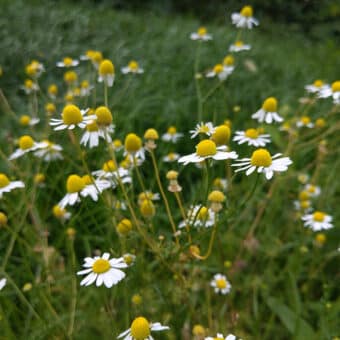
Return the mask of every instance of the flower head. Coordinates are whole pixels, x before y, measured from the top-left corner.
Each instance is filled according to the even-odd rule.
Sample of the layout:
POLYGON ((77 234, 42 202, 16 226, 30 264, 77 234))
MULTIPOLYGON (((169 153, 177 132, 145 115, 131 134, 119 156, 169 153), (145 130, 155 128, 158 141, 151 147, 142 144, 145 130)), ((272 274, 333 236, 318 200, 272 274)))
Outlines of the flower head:
POLYGON ((233 141, 237 142, 238 144, 242 144, 246 143, 250 146, 253 146, 258 147, 262 146, 262 147, 269 143, 270 143, 270 135, 268 134, 261 134, 261 131, 258 129, 251 128, 244 131, 236 131, 233 141))
POLYGON ((205 27, 201 27, 195 32, 190 34, 190 39, 192 40, 205 41, 212 40, 212 36, 211 35, 207 33, 207 29, 205 27))
POLYGON ((73 59, 69 57, 64 57, 63 60, 56 63, 57 67, 66 68, 77 66, 79 63, 79 61, 75 59, 73 59))
POLYGON ((253 8, 250 6, 245 6, 241 9, 240 13, 234 13, 231 15, 232 23, 237 26, 235 27, 241 28, 245 28, 252 29, 253 25, 256 26, 259 24, 258 20, 253 17, 253 8))
POLYGON ((183 133, 178 133, 176 127, 174 126, 170 126, 165 134, 163 134, 161 138, 162 138, 163 141, 175 143, 183 136, 183 133))
POLYGON ((243 41, 239 40, 235 42, 231 45, 229 47, 229 52, 239 52, 249 50, 251 49, 251 45, 246 44, 245 45, 243 41))
POLYGON ((230 292, 231 288, 231 285, 227 279, 228 278, 224 275, 220 274, 215 274, 210 284, 214 289, 215 293, 220 293, 224 295, 230 292))
POLYGON ((18 142, 19 146, 19 147, 14 153, 9 156, 9 160, 17 159, 18 158, 29 152, 37 150, 46 147, 46 143, 44 142, 35 142, 32 137, 28 135, 25 135, 20 137, 18 142))
POLYGON ((333 82, 331 85, 326 87, 319 92, 319 97, 322 98, 332 97, 333 99, 334 104, 339 105, 340 103, 340 80, 333 82))
POLYGON ((206 73, 206 77, 210 78, 217 77, 218 77, 220 81, 223 81, 233 72, 234 68, 229 66, 229 67, 222 64, 216 64, 210 71, 206 73))
POLYGON ((229 334, 228 336, 224 337, 225 336, 221 333, 217 333, 216 337, 205 337, 205 339, 203 340, 236 340, 236 336, 232 335, 234 334, 229 334))
POLYGON ((144 73, 144 71, 135 60, 131 60, 128 64, 128 65, 120 69, 123 74, 133 73, 131 74, 140 74, 144 73))
POLYGON ((112 87, 114 82, 115 76, 115 69, 113 64, 109 59, 105 59, 100 63, 99 68, 99 74, 98 81, 100 82, 104 82, 108 87, 112 87))
POLYGON ((212 123, 211 122, 207 122, 207 123, 202 122, 197 124, 195 129, 194 130, 190 130, 189 133, 191 134, 191 138, 194 138, 200 134, 204 134, 208 136, 211 136, 215 131, 215 129, 212 123))
POLYGON ((256 119, 261 123, 266 122, 264 123, 270 124, 273 122, 282 122, 283 118, 278 115, 277 111, 277 107, 278 103, 277 104, 277 99, 273 97, 269 97, 262 103, 262 108, 252 115, 252 119, 256 119))
POLYGON ((0 198, 2 198, 3 194, 11 191, 14 189, 19 188, 24 188, 25 186, 25 184, 21 181, 10 181, 8 177, 5 174, 1 173, 0 174, 0 198))
POLYGON ((332 217, 324 212, 320 211, 316 211, 313 213, 302 216, 302 220, 304 221, 304 226, 309 228, 313 230, 313 231, 317 231, 325 229, 329 229, 333 227, 332 221, 332 217))

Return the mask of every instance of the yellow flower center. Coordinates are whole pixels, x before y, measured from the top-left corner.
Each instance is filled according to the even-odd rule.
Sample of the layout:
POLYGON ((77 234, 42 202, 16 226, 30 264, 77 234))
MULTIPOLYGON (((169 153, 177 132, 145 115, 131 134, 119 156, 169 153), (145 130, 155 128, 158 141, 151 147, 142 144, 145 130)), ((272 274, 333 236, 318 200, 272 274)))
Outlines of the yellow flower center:
POLYGON ((306 209, 309 208, 310 204, 311 203, 307 200, 303 201, 301 201, 300 204, 302 209, 306 209))
POLYGON ((67 180, 66 187, 68 193, 73 193, 80 192, 85 186, 86 185, 84 179, 77 175, 73 175, 70 175, 67 180))
POLYGON ((176 156, 176 154, 172 152, 170 152, 167 156, 170 161, 171 161, 175 160, 176 156))
POLYGON ((167 131, 168 134, 172 135, 176 134, 177 130, 176 127, 172 126, 170 126, 167 131))
POLYGON ((319 222, 323 222, 326 215, 325 213, 318 211, 316 211, 313 215, 313 217, 314 221, 319 222))
POLYGON ((225 200, 225 196, 222 192, 218 190, 215 190, 211 192, 208 197, 208 200, 212 202, 216 202, 220 203, 224 201, 225 200))
POLYGON ((316 191, 316 187, 314 185, 310 185, 308 188, 308 190, 310 193, 314 193, 316 191))
POLYGON ((300 192, 299 196, 299 200, 302 201, 308 200, 310 196, 309 192, 305 191, 301 191, 303 192, 300 192))
POLYGON ((224 66, 225 65, 230 66, 234 65, 234 57, 231 55, 229 55, 225 57, 223 61, 224 66))
POLYGON ((197 217, 199 220, 203 220, 203 221, 207 219, 208 215, 208 208, 204 206, 203 205, 200 209, 198 214, 197 217))
POLYGON ((301 117, 300 121, 305 125, 309 124, 311 121, 309 117, 308 116, 305 116, 301 117))
POLYGON ((91 57, 91 59, 95 64, 99 64, 103 59, 102 53, 100 51, 97 51, 93 52, 93 53, 91 57))
POLYGON ((21 137, 20 137, 19 141, 19 145, 20 149, 25 150, 32 148, 34 144, 34 141, 30 136, 26 135, 21 137))
POLYGON ((30 64, 28 65, 27 65, 25 70, 27 75, 30 76, 34 77, 36 75, 37 71, 37 69, 35 65, 34 64, 30 64))
POLYGON ((219 337, 215 337, 214 340, 224 340, 224 338, 219 337))
POLYGON ((139 67, 138 63, 135 61, 133 60, 129 62, 128 67, 133 71, 137 71, 139 67))
POLYGON ((115 139, 113 142, 114 147, 117 148, 121 147, 122 145, 122 143, 120 139, 115 139))
POLYGON ((202 141, 196 145, 196 153, 197 155, 202 157, 211 156, 215 155, 217 152, 216 145, 213 141, 209 140, 204 140, 202 141))
POLYGON ((277 110, 277 102, 276 98, 272 97, 268 97, 263 103, 262 107, 265 111, 270 112, 276 112, 277 110))
POLYGON ((244 6, 241 11, 240 14, 245 17, 252 17, 253 15, 253 8, 250 6, 244 6))
POLYGON ((245 132, 245 136, 252 139, 256 139, 257 138, 259 134, 257 130, 252 128, 251 129, 247 129, 245 132))
POLYGON ((99 125, 103 125, 107 126, 111 124, 113 119, 110 111, 107 107, 103 106, 101 106, 96 109, 95 114, 97 117, 97 122, 99 125))
POLYGON ((10 182, 8 178, 5 174, 1 174, 0 172, 0 188, 3 188, 10 184, 10 182))
POLYGON ((321 128, 325 126, 326 124, 325 120, 322 118, 318 118, 315 122, 316 127, 321 128))
POLYGON ((103 171, 108 172, 112 172, 117 170, 117 166, 115 162, 112 160, 108 160, 110 161, 105 162, 102 168, 103 171))
POLYGON ((68 57, 65 57, 63 60, 64 65, 68 67, 69 66, 71 66, 73 61, 72 58, 68 57))
POLYGON ((107 272, 110 268, 110 263, 108 260, 100 258, 95 261, 92 266, 92 269, 94 273, 99 274, 107 272))
POLYGON ((223 65, 221 64, 216 64, 213 69, 213 72, 217 74, 221 73, 223 70, 223 65))
POLYGON ((124 219, 120 221, 117 226, 117 231, 121 234, 125 235, 129 233, 130 232, 132 228, 132 224, 130 220, 128 219, 124 219))
POLYGON ((140 207, 141 214, 145 217, 153 217, 155 214, 155 207, 151 200, 147 199, 144 199, 141 204, 140 207))
POLYGON ((70 104, 65 106, 62 113, 62 117, 64 124, 68 125, 77 124, 83 121, 83 117, 79 108, 75 105, 70 104))
POLYGON ((134 260, 133 256, 129 255, 131 254, 127 254, 123 256, 123 258, 124 262, 128 265, 132 264, 133 260, 134 260))
POLYGON ((66 210, 57 205, 56 204, 53 208, 53 213, 56 218, 61 218, 65 215, 66 211, 66 210))
POLYGON ((158 133, 155 129, 151 128, 147 129, 144 135, 144 138, 147 140, 157 140, 159 137, 158 133))
POLYGON ((244 45, 243 41, 239 41, 241 40, 237 41, 236 41, 234 45, 238 47, 242 47, 244 45))
POLYGON ((55 84, 51 84, 48 88, 48 93, 54 95, 56 95, 58 93, 58 89, 56 85, 55 84))
POLYGON ((25 80, 25 87, 29 89, 32 89, 33 87, 33 81, 29 79, 25 80))
POLYGON ((136 152, 140 150, 142 146, 142 141, 140 137, 133 133, 129 133, 126 137, 124 143, 126 151, 132 153, 136 152))
POLYGON ((217 279, 216 282, 216 286, 217 288, 222 289, 226 288, 227 284, 225 279, 221 278, 222 279, 217 279))
POLYGON ((169 180, 176 180, 178 177, 178 172, 173 170, 171 170, 167 172, 166 177, 169 180))
POLYGON ((89 123, 88 123, 86 127, 87 131, 91 132, 95 132, 99 130, 98 126, 95 120, 93 121, 92 121, 89 123))
POLYGON ((218 145, 224 145, 228 143, 230 137, 231 131, 230 133, 230 128, 226 125, 221 125, 217 127, 216 127, 215 131, 211 137, 214 142, 218 145))
POLYGON ((259 167, 261 166, 263 167, 267 167, 271 165, 272 163, 272 159, 270 153, 265 149, 259 149, 255 151, 254 151, 251 158, 251 165, 259 167))
POLYGON ((322 87, 324 83, 323 81, 318 79, 319 80, 315 80, 313 84, 315 87, 322 87))
POLYGON ((131 336, 136 340, 143 340, 148 337, 150 336, 150 325, 147 319, 143 317, 138 317, 132 322, 130 332, 131 332, 131 336))
POLYGON ((72 83, 76 81, 78 77, 76 72, 72 71, 68 71, 64 73, 64 81, 67 83, 72 83))
POLYGON ((110 60, 106 59, 100 63, 99 70, 99 74, 103 76, 109 75, 113 75, 114 73, 114 66, 110 60))
POLYGON ((316 242, 322 245, 326 242, 326 238, 327 239, 325 234, 321 233, 318 233, 315 237, 316 242))
POLYGON ((47 103, 45 106, 45 110, 49 113, 54 113, 56 110, 56 108, 54 104, 52 103, 47 103))
POLYGON ((81 82, 81 88, 86 89, 89 87, 89 82, 86 80, 85 80, 81 82))
POLYGON ((25 126, 29 125, 30 121, 30 117, 27 115, 22 115, 20 118, 20 124, 24 126, 25 126))
POLYGON ((197 32, 199 36, 203 36, 207 34, 207 29, 204 27, 200 27, 197 32))
POLYGON ((90 175, 85 175, 83 176, 82 177, 83 180, 86 186, 87 185, 93 184, 94 180, 93 179, 90 175))
POLYGON ((332 91, 335 92, 340 92, 340 81, 336 81, 332 83, 332 91))

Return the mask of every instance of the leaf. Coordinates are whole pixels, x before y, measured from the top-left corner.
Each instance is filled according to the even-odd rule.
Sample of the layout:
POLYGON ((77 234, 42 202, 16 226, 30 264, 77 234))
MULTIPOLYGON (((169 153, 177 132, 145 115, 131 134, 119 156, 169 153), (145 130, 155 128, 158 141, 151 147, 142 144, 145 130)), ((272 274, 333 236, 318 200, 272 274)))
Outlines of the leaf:
POLYGON ((273 297, 269 297, 266 302, 269 307, 277 316, 288 330, 293 335, 295 339, 300 339, 302 340, 307 339, 311 340, 315 338, 316 335, 313 329, 304 319, 300 317, 278 299, 273 297))

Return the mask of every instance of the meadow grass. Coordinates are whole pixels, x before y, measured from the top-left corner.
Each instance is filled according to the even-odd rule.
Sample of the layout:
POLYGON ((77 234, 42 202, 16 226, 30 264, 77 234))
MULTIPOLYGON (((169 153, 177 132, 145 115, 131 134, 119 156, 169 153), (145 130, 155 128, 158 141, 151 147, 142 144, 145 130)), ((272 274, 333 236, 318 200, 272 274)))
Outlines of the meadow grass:
MULTIPOLYGON (((225 25, 205 23, 214 40, 202 44, 190 40, 188 36, 202 24, 189 17, 158 16, 151 12, 117 12, 101 6, 70 4, 66 2, 3 1, 0 23, 2 33, 0 87, 4 95, 1 99, 1 157, 0 170, 14 180, 24 180, 25 189, 5 194, 0 203, 0 210, 6 213, 9 222, 0 230, 0 278, 7 277, 7 285, 0 292, 0 339, 92 339, 97 336, 110 340, 129 327, 133 319, 140 315, 169 326, 170 330, 154 335, 160 339, 201 339, 192 335, 193 325, 201 323, 207 335, 214 336, 217 332, 232 333, 244 339, 335 339, 339 334, 339 244, 337 200, 339 193, 339 136, 338 107, 328 99, 302 104, 300 98, 306 96, 304 86, 320 78, 330 83, 338 79, 335 73, 340 67, 339 51, 334 41, 325 37, 323 41, 311 41, 298 31, 264 20, 256 30, 244 32, 242 39, 254 46, 251 51, 235 54, 236 69, 225 82, 205 78, 205 72, 223 59, 237 34, 227 15, 225 25), (144 186, 154 192, 160 192, 151 157, 148 152, 145 164, 132 170, 133 184, 126 189, 132 205, 132 211, 111 210, 113 200, 126 198, 119 183, 115 191, 104 191, 97 202, 87 199, 69 209, 72 213, 71 219, 63 223, 53 215, 52 208, 64 196, 67 176, 73 173, 81 175, 100 168, 113 155, 105 145, 95 149, 79 148, 75 141, 81 134, 54 131, 48 125, 50 118, 45 112, 47 86, 55 82, 59 88, 56 118, 63 109, 66 86, 63 81, 64 69, 57 69, 54 64, 66 56, 77 58, 88 49, 99 50, 116 65, 115 85, 108 89, 108 106, 111 110, 116 128, 113 137, 123 140, 130 131, 142 136, 147 128, 155 128, 162 135, 171 124, 186 135, 172 146, 159 141, 155 154, 162 183, 176 227, 183 218, 175 196, 167 190, 166 172, 172 168, 179 172, 179 182, 183 189, 180 195, 186 213, 192 204, 207 204, 207 194, 213 187, 213 178, 229 176, 229 185, 210 257, 200 261, 192 245, 200 246, 202 257, 208 248, 214 228, 191 229, 192 242, 186 240, 186 231, 179 237, 180 247, 176 244, 163 197, 156 204, 156 215, 152 218, 143 218, 136 200, 144 186), (172 150, 184 155, 194 152, 197 141, 190 139, 188 132, 198 123, 197 81, 204 97, 216 86, 215 90, 202 107, 202 119, 219 125, 230 119, 233 132, 257 126, 250 116, 260 108, 264 99, 271 96, 278 98, 280 114, 295 127, 295 120, 305 112, 311 119, 324 118, 326 123, 324 128, 298 129, 292 126, 289 133, 278 130, 277 126, 265 126, 273 141, 270 147, 271 153, 282 152, 294 161, 287 172, 268 181, 256 175, 235 174, 225 162, 219 161, 205 173, 193 165, 166 164, 160 158, 172 150), (82 258, 107 251, 118 258, 125 253, 136 254, 135 264, 125 270, 126 278, 113 288, 80 286, 76 272, 81 270, 82 258), (327 241, 316 240, 316 232, 304 227, 300 217, 304 213, 293 208, 303 187, 297 177, 301 174, 309 174, 311 183, 321 188, 321 194, 313 200, 313 207, 332 216, 335 227, 324 232, 327 241), (63 146, 64 161, 46 162, 29 154, 12 162, 7 158, 16 148, 16 139, 25 134, 31 135, 38 141, 47 138, 63 146), (17 119, 24 114, 32 114, 33 96, 27 96, 20 88, 26 78, 25 67, 34 58, 45 64, 46 71, 38 81, 42 91, 38 95, 36 112, 41 120, 39 127, 21 127, 17 119), (217 272, 225 274, 233 287, 229 295, 215 294, 209 283, 217 272), (119 70, 132 59, 137 60, 146 72, 137 77, 125 77, 119 70), (133 220, 133 232, 124 238, 116 232, 118 222, 124 217, 133 220), (199 44, 199 73, 203 77, 195 80, 194 67, 199 44), (34 179, 38 172, 46 175, 43 188, 34 179)), ((90 66, 80 65, 80 76, 96 84, 96 92, 86 99, 75 99, 80 108, 104 105, 104 86, 92 81, 98 77, 90 66)), ((242 157, 250 157, 253 148, 231 142, 230 146, 242 157)))

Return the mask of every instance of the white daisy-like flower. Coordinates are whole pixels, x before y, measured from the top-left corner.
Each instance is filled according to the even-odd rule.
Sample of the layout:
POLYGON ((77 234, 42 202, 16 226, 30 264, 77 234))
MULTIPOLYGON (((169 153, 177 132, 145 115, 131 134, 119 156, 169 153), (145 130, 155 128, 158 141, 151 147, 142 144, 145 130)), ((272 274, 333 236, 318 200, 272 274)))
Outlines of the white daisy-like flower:
POLYGON ((255 129, 251 128, 244 131, 236 131, 233 141, 237 142, 238 144, 242 144, 246 143, 250 146, 261 147, 259 146, 264 146, 269 143, 271 142, 269 134, 261 134, 259 130, 260 129, 255 129))
POLYGON ((236 340, 236 336, 232 334, 227 335, 229 336, 223 337, 225 336, 221 333, 217 333, 216 337, 205 337, 205 339, 203 340, 236 340))
POLYGON ((25 126, 33 126, 39 123, 40 121, 40 119, 36 117, 31 117, 28 115, 22 115, 19 119, 20 125, 25 126))
POLYGON ((309 200, 296 200, 293 202, 295 210, 300 211, 308 212, 312 210, 311 205, 311 201, 309 200))
POLYGON ((94 258, 86 257, 83 265, 86 269, 77 272, 77 275, 87 275, 80 283, 80 285, 88 286, 96 282, 97 287, 103 284, 108 288, 110 288, 115 285, 127 275, 120 268, 127 268, 128 266, 124 261, 123 257, 110 259, 110 253, 105 253, 101 256, 95 256, 94 258))
POLYGON ((207 29, 205 27, 201 27, 195 32, 190 34, 190 38, 191 40, 206 41, 212 40, 212 36, 211 35, 207 33, 207 29))
POLYGON ((133 74, 140 74, 144 73, 143 67, 142 69, 137 62, 133 60, 131 60, 127 66, 121 68, 121 72, 124 74, 132 73, 133 74))
POLYGON ((252 154, 251 158, 244 158, 235 161, 239 162, 231 165, 240 168, 234 171, 237 172, 246 170, 246 176, 252 174, 256 169, 258 173, 264 173, 267 180, 273 177, 274 172, 282 172, 287 170, 289 165, 293 163, 292 162, 289 157, 277 158, 282 155, 279 153, 271 156, 267 149, 256 149, 252 154))
POLYGON ((233 72, 234 68, 232 67, 228 67, 221 64, 216 64, 213 69, 206 73, 206 77, 209 78, 218 77, 219 79, 219 80, 223 81, 233 72))
POLYGON ((139 166, 138 161, 141 165, 141 162, 145 160, 145 150, 142 146, 142 140, 140 137, 133 133, 129 133, 126 137, 124 143, 124 156, 128 156, 131 161, 133 166, 136 162, 139 166))
POLYGON ((19 140, 18 145, 19 143, 19 148, 15 150, 16 151, 9 156, 9 160, 13 160, 18 158, 29 152, 44 148, 48 145, 44 142, 35 142, 30 136, 26 135, 25 135, 19 138, 19 140))
POLYGON ((46 162, 58 160, 62 160, 63 158, 61 151, 63 150, 62 146, 54 143, 48 140, 43 140, 43 141, 46 145, 46 146, 34 152, 34 156, 41 158, 46 162))
POLYGON ((315 211, 315 212, 311 214, 307 214, 301 217, 304 222, 304 226, 310 228, 314 231, 325 230, 329 229, 333 227, 332 221, 332 217, 323 212, 319 211, 315 211))
POLYGON ((204 227, 208 228, 213 226, 215 221, 215 214, 212 210, 207 208, 207 207, 201 205, 197 205, 195 206, 191 206, 189 209, 187 214, 188 218, 185 220, 179 223, 178 227, 179 229, 184 228, 188 225, 193 226, 198 228, 200 227, 204 227))
POLYGON ((319 92, 324 90, 330 87, 328 86, 330 85, 325 84, 323 81, 318 79, 313 82, 313 84, 310 84, 305 86, 305 90, 310 93, 319 93, 319 92))
POLYGON ((71 217, 71 213, 66 210, 66 209, 61 207, 57 204, 53 207, 52 211, 54 216, 63 222, 64 222, 70 219, 71 217))
POLYGON ((129 267, 133 265, 136 259, 136 256, 132 254, 128 253, 127 253, 122 256, 124 261, 129 267))
POLYGON ((244 42, 239 40, 240 41, 237 41, 233 44, 229 46, 229 52, 239 52, 249 50, 251 49, 251 45, 248 44, 244 44, 244 42))
POLYGON ((316 197, 320 195, 321 191, 320 187, 318 186, 316 186, 312 184, 306 184, 304 188, 304 191, 308 192, 309 197, 316 197))
POLYGON ((196 145, 196 152, 185 156, 180 157, 178 160, 179 163, 184 163, 184 165, 191 163, 198 163, 202 162, 207 159, 221 160, 232 159, 236 159, 238 156, 235 151, 228 152, 219 150, 225 150, 226 148, 225 146, 217 147, 215 143, 211 140, 203 140, 196 145))
POLYGON ((226 191, 228 187, 228 180, 224 178, 223 178, 218 177, 214 179, 212 185, 213 183, 213 188, 220 189, 218 190, 226 191))
POLYGON ((1 280, 0 278, 0 291, 6 286, 7 280, 6 278, 2 278, 1 280))
POLYGON ((23 86, 21 86, 21 89, 28 95, 34 92, 39 91, 39 87, 37 83, 36 83, 30 79, 26 79, 23 86))
POLYGON ((112 208, 118 210, 127 210, 127 206, 125 202, 123 200, 119 200, 115 199, 112 205, 112 208))
POLYGON ((252 29, 253 26, 258 26, 259 24, 258 20, 253 17, 253 8, 250 6, 245 6, 241 9, 240 13, 232 13, 231 18, 232 20, 232 24, 236 25, 236 27, 241 28, 245 28, 252 29))
POLYGON ((113 64, 109 59, 105 59, 100 63, 98 71, 99 72, 98 81, 99 82, 104 82, 105 85, 109 87, 112 87, 115 79, 115 69, 113 64))
POLYGON ((81 82, 80 87, 80 96, 82 97, 86 97, 90 95, 91 91, 94 87, 95 86, 91 86, 87 80, 85 80, 81 82))
POLYGON ((25 186, 25 184, 21 181, 10 181, 8 177, 5 174, 1 173, 0 174, 0 198, 2 198, 3 194, 11 191, 14 189, 19 188, 24 188, 25 186))
POLYGON ((112 183, 110 181, 103 179, 95 179, 88 175, 86 175, 81 178, 83 179, 85 183, 85 187, 82 189, 80 193, 82 197, 86 197, 90 196, 94 202, 98 201, 99 196, 103 191, 112 187, 112 183))
POLYGON ((73 59, 69 57, 65 57, 63 60, 56 63, 57 67, 66 68, 77 66, 79 63, 79 61, 75 59, 73 59))
POLYGON ((130 328, 118 335, 117 339, 123 338, 123 340, 154 340, 154 339, 151 334, 151 332, 156 331, 160 331, 167 330, 171 329, 167 326, 162 326, 159 322, 153 323, 149 322, 145 317, 140 316, 136 318, 135 318, 131 324, 130 328))
POLYGON ((80 110, 77 106, 72 104, 67 104, 64 108, 61 114, 62 119, 56 119, 52 118, 50 121, 50 126, 55 126, 53 130, 57 131, 65 129, 73 129, 77 126, 82 129, 86 127, 89 122, 97 117, 94 115, 86 115, 88 109, 84 110, 80 110))
POLYGON ((215 293, 220 293, 224 295, 229 293, 231 290, 231 285, 227 279, 228 278, 224 275, 220 274, 215 274, 213 279, 210 283, 210 286, 214 288, 215 293))
POLYGON ((117 180, 119 177, 120 179, 123 183, 131 183, 132 179, 130 175, 129 176, 129 171, 121 167, 118 167, 115 161, 111 160, 109 160, 103 164, 102 169, 98 170, 92 172, 92 175, 96 176, 97 178, 111 180, 113 185, 117 180))
POLYGON ((165 162, 173 162, 179 159, 180 155, 179 154, 174 152, 172 152, 168 153, 165 157, 164 155, 163 160, 165 162))
POLYGON ((309 128, 313 128, 314 126, 314 125, 311 121, 310 117, 306 116, 302 116, 296 123, 296 126, 299 128, 305 127, 309 128))
POLYGON ((163 141, 168 142, 176 143, 179 139, 183 137, 184 134, 182 133, 178 133, 176 127, 174 126, 170 126, 167 131, 167 133, 163 134, 161 138, 162 138, 163 141))
POLYGON ((327 87, 323 89, 319 92, 319 97, 322 98, 332 97, 333 98, 333 102, 334 104, 339 105, 340 103, 340 81, 336 81, 332 83, 332 85, 327 87))
POLYGON ((114 127, 115 126, 111 125, 105 128, 101 127, 99 127, 96 120, 91 120, 86 126, 86 130, 82 137, 80 141, 80 144, 85 146, 89 145, 90 148, 97 147, 99 144, 99 138, 101 138, 105 140, 109 143, 113 142, 112 141, 110 134, 114 133, 114 127))
POLYGON ((263 107, 251 116, 254 119, 258 120, 259 124, 260 123, 266 122, 264 123, 270 124, 274 122, 282 122, 283 118, 278 115, 277 110, 277 99, 273 97, 269 97, 263 102, 262 106, 263 107))
POLYGON ((34 78, 39 78, 41 75, 45 70, 44 65, 36 60, 34 60, 29 64, 27 65, 25 70, 27 75, 34 78))
POLYGON ((83 178, 75 174, 71 174, 73 175, 69 175, 67 179, 66 186, 67 193, 63 198, 58 204, 61 208, 65 208, 68 205, 73 205, 80 201, 80 195, 81 191, 85 188, 86 184, 83 178))
POLYGON ((215 132, 215 128, 211 122, 205 122, 207 123, 202 122, 197 124, 195 129, 194 130, 190 130, 189 133, 191 134, 191 138, 194 138, 200 134, 204 134, 208 136, 210 136, 215 132))
POLYGON ((146 190, 146 191, 139 194, 138 197, 138 204, 141 205, 144 201, 145 200, 157 201, 160 200, 160 194, 158 193, 153 193, 152 191, 146 190))

